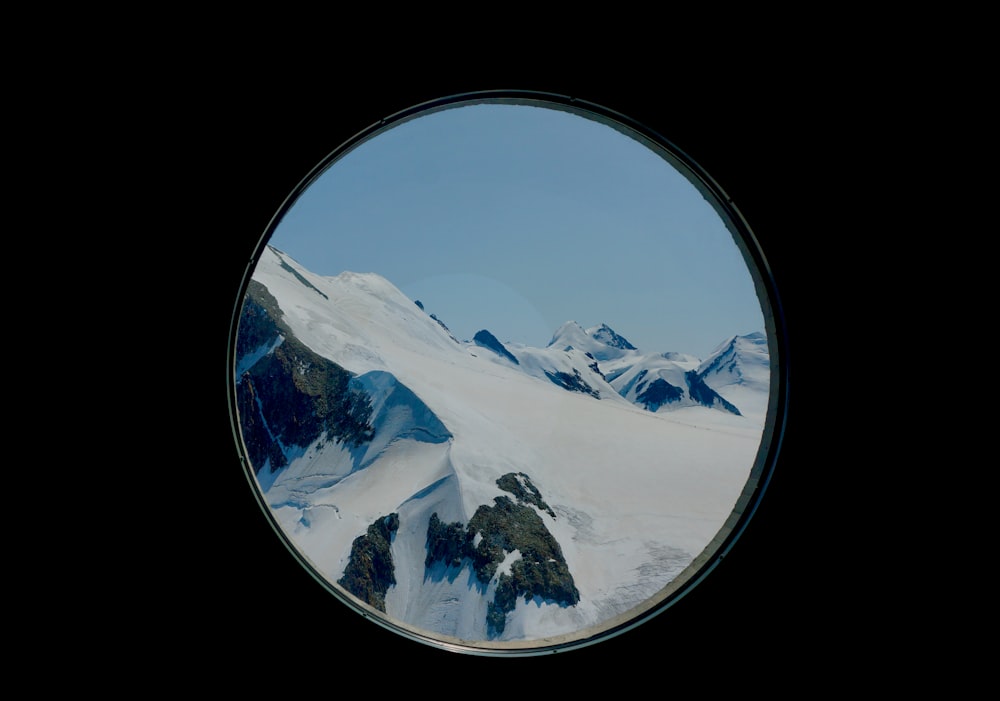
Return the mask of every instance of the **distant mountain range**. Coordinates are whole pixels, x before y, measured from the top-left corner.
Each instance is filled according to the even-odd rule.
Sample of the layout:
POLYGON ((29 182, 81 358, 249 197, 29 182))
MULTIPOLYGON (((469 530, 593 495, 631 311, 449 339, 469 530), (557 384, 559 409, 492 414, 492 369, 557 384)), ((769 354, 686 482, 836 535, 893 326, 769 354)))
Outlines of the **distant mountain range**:
POLYGON ((643 353, 606 324, 587 329, 568 320, 544 349, 501 342, 485 327, 470 341, 458 341, 440 320, 377 274, 346 272, 332 278, 314 274, 277 249, 267 247, 257 265, 241 312, 234 357, 239 423, 246 455, 273 518, 309 565, 357 605, 440 638, 484 645, 515 645, 592 633, 692 575, 692 563, 724 526, 744 488, 760 444, 768 398, 769 358, 764 333, 729 337, 705 360, 677 352, 643 353))

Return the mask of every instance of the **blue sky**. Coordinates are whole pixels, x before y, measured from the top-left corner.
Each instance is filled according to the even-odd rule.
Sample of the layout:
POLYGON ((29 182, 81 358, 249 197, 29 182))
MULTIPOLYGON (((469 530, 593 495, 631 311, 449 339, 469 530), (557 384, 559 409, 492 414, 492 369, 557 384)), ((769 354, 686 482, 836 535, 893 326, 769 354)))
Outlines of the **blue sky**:
POLYGON ((474 104, 429 113, 380 132, 341 157, 307 187, 277 225, 269 242, 318 274, 335 275, 346 270, 381 274, 443 321, 459 339, 468 339, 486 327, 501 340, 544 347, 560 324, 571 319, 586 328, 605 322, 644 352, 677 351, 704 357, 731 335, 764 330, 763 314, 746 263, 719 215, 679 171, 646 146, 601 123, 573 113, 532 105, 474 104))

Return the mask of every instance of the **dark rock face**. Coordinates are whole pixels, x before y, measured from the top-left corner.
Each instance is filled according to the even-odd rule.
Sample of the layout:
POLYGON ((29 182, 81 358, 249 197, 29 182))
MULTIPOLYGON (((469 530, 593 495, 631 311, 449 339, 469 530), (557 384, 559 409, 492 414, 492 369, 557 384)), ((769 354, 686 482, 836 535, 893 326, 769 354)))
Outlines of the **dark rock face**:
POLYGON ((243 307, 236 342, 237 358, 248 364, 237 381, 237 403, 240 413, 240 424, 249 459, 256 473, 267 463, 273 472, 286 465, 284 446, 306 446, 326 433, 326 439, 354 446, 370 441, 375 432, 371 424, 371 405, 369 396, 349 385, 353 375, 335 363, 315 354, 295 338, 282 323, 276 301, 261 284, 251 281, 243 307))
MULTIPOLYGON (((442 320, 438 318, 435 314, 429 314, 429 317, 437 323, 449 336, 454 342, 458 343, 458 341, 452 334, 450 330, 442 320)), ((420 300, 415 300, 415 305, 421 310, 426 312, 424 305, 420 300)))
POLYGON ((479 579, 486 582, 492 579, 507 553, 518 550, 522 556, 512 564, 509 573, 501 573, 498 578, 494 601, 488 605, 488 630, 495 635, 501 634, 505 628, 506 614, 514 610, 517 598, 522 595, 527 603, 535 597, 564 606, 575 605, 579 600, 579 595, 558 543, 547 529, 538 513, 530 506, 516 503, 508 497, 501 496, 494 498, 495 506, 480 506, 469 523, 469 530, 482 536, 473 553, 473 566, 479 579))
POLYGON ((247 358, 256 350, 273 343, 280 334, 276 321, 281 315, 276 301, 264 286, 251 279, 244 301, 239 321, 235 352, 238 359, 247 358))
POLYGON ((247 457, 255 473, 259 473, 266 464, 272 473, 286 466, 287 460, 279 442, 273 439, 263 414, 254 384, 248 374, 244 373, 237 386, 237 403, 240 416, 240 427, 244 443, 248 453, 247 457))
POLYGON ((319 290, 290 265, 288 263, 284 258, 284 254, 277 249, 269 246, 272 250, 276 252, 281 260, 280 264, 281 268, 289 272, 301 283, 306 287, 325 299, 329 299, 327 295, 319 290))
POLYGON ((509 360, 516 365, 520 364, 516 357, 508 351, 504 345, 492 334, 486 329, 477 332, 473 339, 476 344, 480 346, 488 349, 509 360))
POLYGON ((539 491, 525 473, 507 473, 497 480, 498 487, 514 495, 518 501, 534 505, 540 510, 548 513, 553 518, 557 517, 550 506, 544 502, 539 491))
POLYGON ((435 512, 431 517, 429 522, 426 545, 428 553, 425 559, 425 567, 431 567, 435 561, 444 562, 447 567, 460 567, 464 558, 469 556, 472 538, 461 523, 444 524, 435 512))
POLYGON ((626 350, 637 350, 636 347, 605 324, 602 324, 600 328, 592 334, 593 338, 602 342, 611 347, 626 350))
POLYGON ((390 550, 392 535, 399 529, 399 518, 397 513, 393 513, 379 519, 368 527, 366 534, 358 537, 353 541, 350 558, 343 576, 337 582, 355 596, 380 611, 385 612, 385 596, 389 588, 395 584, 394 567, 390 550))
MULTIPOLYGON (((682 401, 685 394, 685 388, 673 385, 661 377, 647 383, 647 370, 643 369, 623 387, 619 391, 622 396, 627 396, 631 389, 635 387, 635 403, 654 413, 664 405, 682 401)), ((685 373, 684 377, 687 395, 695 402, 709 408, 717 408, 737 415, 741 415, 737 407, 726 400, 708 385, 697 371, 692 370, 685 373)))
POLYGON ((445 524, 433 513, 429 523, 425 564, 428 568, 438 560, 453 568, 468 562, 478 579, 485 584, 496 578, 496 586, 493 600, 488 603, 487 628, 490 635, 499 636, 504 631, 507 614, 514 610, 518 597, 523 596, 527 603, 536 598, 563 606, 571 606, 579 602, 579 594, 564 558, 559 544, 548 530, 536 508, 544 511, 554 518, 554 512, 543 500, 539 491, 524 473, 508 473, 497 480, 498 487, 514 495, 516 501, 506 496, 495 497, 493 506, 481 505, 465 527, 459 522, 445 524), (516 551, 522 556, 511 565, 509 573, 496 573, 507 554, 516 551))
POLYGON ((719 408, 739 416, 742 415, 738 408, 726 400, 705 383, 701 375, 694 371, 690 371, 685 375, 689 385, 689 392, 691 397, 696 401, 706 406, 719 408))
POLYGON ((667 382, 663 378, 658 378, 644 387, 642 382, 637 387, 636 402, 642 405, 651 412, 655 412, 665 404, 678 401, 683 397, 683 390, 667 382))
POLYGON ((590 353, 588 351, 585 355, 589 358, 595 362, 588 365, 588 368, 603 379, 607 379, 604 374, 601 370, 598 362, 594 356, 590 353))
POLYGON ((572 374, 560 371, 554 372, 544 371, 546 376, 555 384, 568 390, 588 394, 600 400, 600 392, 592 387, 583 379, 578 370, 574 369, 572 374))

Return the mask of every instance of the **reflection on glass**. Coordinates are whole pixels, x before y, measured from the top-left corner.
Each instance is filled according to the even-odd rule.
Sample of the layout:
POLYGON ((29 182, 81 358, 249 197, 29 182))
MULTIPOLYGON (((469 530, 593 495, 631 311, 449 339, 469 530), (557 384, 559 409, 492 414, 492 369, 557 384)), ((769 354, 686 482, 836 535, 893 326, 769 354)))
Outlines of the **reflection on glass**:
POLYGON ((399 632, 476 651, 536 650, 592 639, 653 612, 706 564, 745 510, 767 434, 772 368, 768 304, 728 213, 671 153, 588 112, 544 102, 460 101, 390 124, 338 154, 303 187, 266 237, 247 282, 234 341, 233 382, 239 441, 265 510, 293 551, 345 602, 399 632))

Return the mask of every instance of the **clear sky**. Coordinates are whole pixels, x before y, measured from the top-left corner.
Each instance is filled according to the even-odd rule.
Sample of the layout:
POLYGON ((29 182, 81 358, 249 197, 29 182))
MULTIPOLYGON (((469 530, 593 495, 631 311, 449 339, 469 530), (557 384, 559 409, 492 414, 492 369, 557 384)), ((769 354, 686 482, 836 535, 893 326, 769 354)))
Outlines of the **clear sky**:
POLYGON ((573 113, 532 105, 474 104, 427 114, 380 132, 337 160, 302 193, 276 227, 270 242, 312 271, 328 276, 348 271, 379 273, 442 320, 459 340, 471 339, 478 330, 486 328, 501 340, 544 347, 561 324, 572 319, 585 328, 605 323, 645 352, 677 351, 704 357, 729 336, 764 330, 763 314, 745 261, 719 215, 678 170, 646 146, 601 123, 573 113))

